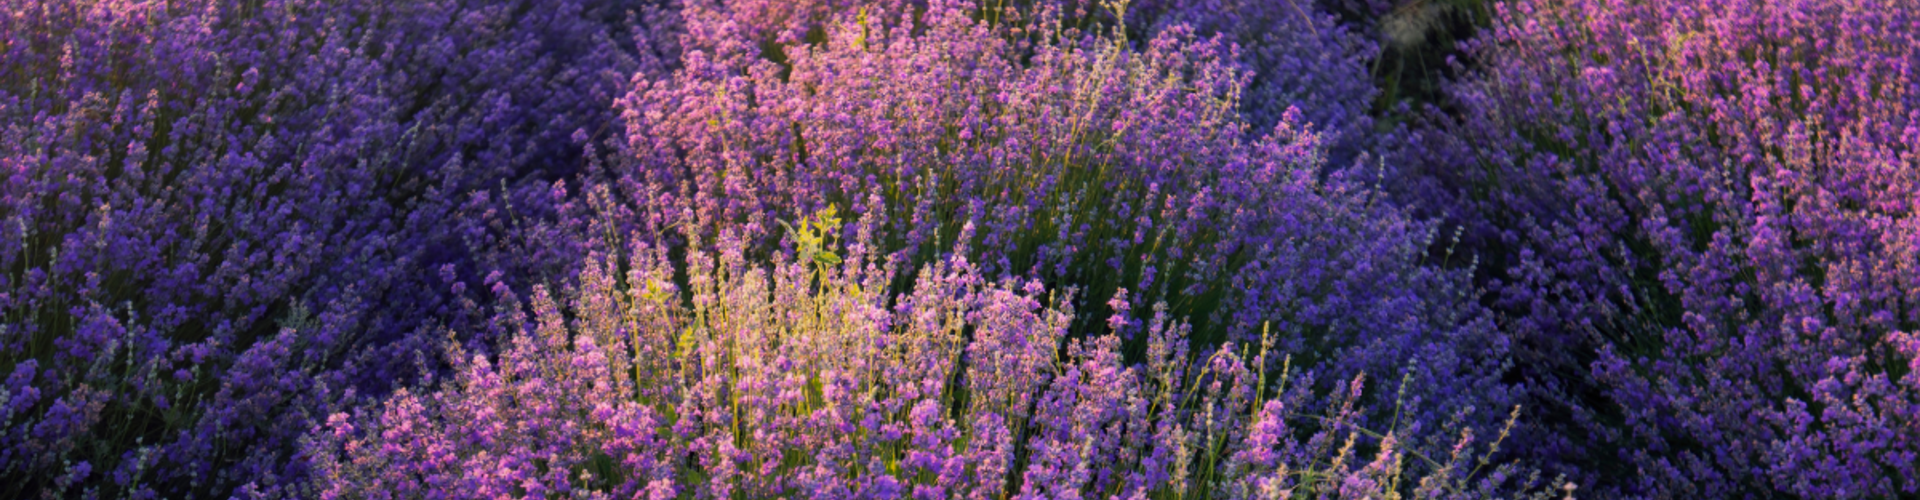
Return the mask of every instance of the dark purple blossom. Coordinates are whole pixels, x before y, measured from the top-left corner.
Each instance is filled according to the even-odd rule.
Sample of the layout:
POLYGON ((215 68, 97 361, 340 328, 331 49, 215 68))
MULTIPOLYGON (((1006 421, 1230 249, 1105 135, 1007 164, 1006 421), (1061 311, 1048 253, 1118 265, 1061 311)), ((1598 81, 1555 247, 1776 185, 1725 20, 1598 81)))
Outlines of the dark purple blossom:
POLYGON ((647 6, 513 1, 425 3, 290 0, 265 2, 13 2, 0 7, 0 326, 0 366, 13 375, 0 434, 0 495, 130 497, 283 493, 304 472, 291 456, 298 440, 350 386, 379 392, 415 371, 413 350, 433 349, 432 324, 460 324, 460 299, 426 270, 457 261, 454 275, 504 268, 524 277, 561 261, 559 227, 536 218, 568 208, 551 194, 583 161, 577 130, 606 131, 614 92, 634 74, 667 68, 674 45, 652 43, 646 21, 671 17, 647 6))
POLYGON ((1604 494, 1629 496, 1866 498, 1910 496, 1919 491, 1920 389, 1913 375, 1912 331, 1919 327, 1915 166, 1917 85, 1914 76, 1920 7, 1910 2, 1727 2, 1516 1, 1499 4, 1493 32, 1469 47, 1485 66, 1449 91, 1458 112, 1415 141, 1399 183, 1412 200, 1467 227, 1464 244, 1482 250, 1494 264, 1485 282, 1497 307, 1510 316, 1519 366, 1548 413, 1530 421, 1555 423, 1530 441, 1537 452, 1600 479, 1604 494))

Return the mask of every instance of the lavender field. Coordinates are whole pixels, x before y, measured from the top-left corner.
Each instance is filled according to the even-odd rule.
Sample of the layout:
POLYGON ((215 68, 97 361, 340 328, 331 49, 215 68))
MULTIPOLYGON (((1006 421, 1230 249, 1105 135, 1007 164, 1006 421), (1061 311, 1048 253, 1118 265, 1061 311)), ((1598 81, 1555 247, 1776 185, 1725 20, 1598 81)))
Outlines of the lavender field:
POLYGON ((1920 0, 0 0, 0 498, 1282 499, 1843 499, 1920 498, 1920 0))

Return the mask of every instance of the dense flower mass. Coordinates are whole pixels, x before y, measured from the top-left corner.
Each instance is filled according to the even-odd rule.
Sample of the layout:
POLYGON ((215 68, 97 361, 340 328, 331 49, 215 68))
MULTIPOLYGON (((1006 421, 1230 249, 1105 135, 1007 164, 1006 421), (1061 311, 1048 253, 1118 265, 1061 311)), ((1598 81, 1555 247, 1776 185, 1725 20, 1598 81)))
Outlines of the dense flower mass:
POLYGON ((862 218, 842 258, 838 217, 830 210, 804 220, 788 235, 798 251, 774 257, 764 266, 747 263, 745 241, 731 230, 685 257, 687 289, 675 285, 676 272, 665 249, 640 242, 614 256, 590 256, 575 288, 558 296, 539 286, 524 305, 502 286, 498 323, 510 332, 497 357, 453 349, 454 375, 429 394, 398 393, 379 408, 333 415, 316 443, 322 498, 418 496, 473 497, 573 495, 661 498, 1071 498, 1093 495, 1133 498, 1186 496, 1374 498, 1408 488, 1422 496, 1502 492, 1512 464, 1473 476, 1476 451, 1498 446, 1505 434, 1478 436, 1469 428, 1447 438, 1435 455, 1422 454, 1409 422, 1382 421, 1378 432, 1364 428, 1363 376, 1341 381, 1326 402, 1316 402, 1310 373, 1264 371, 1272 344, 1226 345, 1192 357, 1186 325, 1159 307, 1138 333, 1147 344, 1144 360, 1128 364, 1115 333, 1076 337, 1068 333, 1075 314, 1065 293, 1032 280, 987 279, 959 248, 948 259, 920 268, 907 295, 887 293, 895 268, 872 244, 878 218, 862 218))
POLYGON ((843 17, 821 46, 790 48, 784 65, 690 52, 674 78, 647 82, 624 100, 634 158, 614 181, 626 205, 656 207, 655 218, 635 225, 693 227, 706 238, 735 227, 750 244, 782 237, 780 223, 832 204, 879 220, 876 245, 909 270, 941 260, 958 237, 973 250, 966 256, 991 277, 1022 276, 1080 289, 1077 334, 1111 327, 1129 339, 1157 301, 1195 324, 1201 339, 1251 341, 1269 330, 1285 351, 1324 360, 1345 375, 1415 372, 1423 410, 1416 419, 1432 425, 1455 409, 1477 406, 1491 424, 1508 391, 1498 380, 1505 348, 1456 275, 1421 266, 1428 227, 1409 221, 1377 199, 1353 170, 1324 166, 1324 145, 1297 113, 1287 113, 1275 128, 1250 138, 1236 101, 1241 83, 1230 49, 1177 28, 1133 47, 1115 34, 1079 33, 1043 11, 1033 17, 1041 38, 971 16, 966 3, 938 3, 911 26, 884 26, 869 16, 843 17))
POLYGON ((1884 498, 1920 495, 1920 79, 1920 5, 1910 0, 632 0, 240 1, 0 1, 0 497, 10 498, 1560 498, 1884 498))
POLYGON ((1368 63, 1379 54, 1378 45, 1305 2, 1248 0, 1135 0, 1127 14, 1128 25, 1145 26, 1154 31, 1183 27, 1202 34, 1218 34, 1226 42, 1239 45, 1245 83, 1241 89, 1241 109, 1256 130, 1264 131, 1285 120, 1290 110, 1296 110, 1324 137, 1333 163, 1342 166, 1371 146, 1374 122, 1368 111, 1378 93, 1368 75, 1368 63))
POLYGON ((1421 204, 1465 222, 1502 263, 1490 286, 1498 306, 1509 312, 1524 364, 1569 420, 1552 452, 1606 478, 1619 494, 1724 498, 1771 494, 1814 498, 1882 498, 1920 493, 1920 346, 1914 334, 1920 327, 1920 157, 1920 92, 1919 5, 1909 2, 1727 2, 1517 2, 1501 5, 1495 31, 1474 48, 1488 62, 1476 79, 1460 83, 1451 94, 1465 110, 1425 139, 1423 159, 1402 164, 1422 173, 1407 183, 1421 204))
POLYGON ((643 10, 567 3, 486 2, 390 5, 386 2, 319 1, 171 3, 26 1, 0 6, 0 262, 0 367, 8 374, 0 400, 0 475, 0 495, 170 496, 231 490, 249 482, 270 490, 303 473, 288 462, 296 440, 339 395, 328 387, 389 380, 411 370, 401 353, 424 348, 422 312, 453 322, 431 266, 457 263, 530 272, 546 261, 544 232, 508 215, 552 212, 567 203, 554 197, 556 178, 583 163, 572 133, 608 127, 612 92, 635 71, 662 65, 658 49, 633 48, 643 10), (311 318, 313 327, 289 330, 297 318, 311 318))

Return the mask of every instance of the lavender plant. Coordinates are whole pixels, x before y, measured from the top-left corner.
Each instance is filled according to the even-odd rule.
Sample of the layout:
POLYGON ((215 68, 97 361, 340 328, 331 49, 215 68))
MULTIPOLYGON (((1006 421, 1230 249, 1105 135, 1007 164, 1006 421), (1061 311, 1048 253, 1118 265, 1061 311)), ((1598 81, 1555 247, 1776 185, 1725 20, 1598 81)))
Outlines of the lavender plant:
POLYGON ((393 355, 432 344, 419 338, 428 317, 450 322, 448 293, 427 269, 458 260, 466 272, 500 267, 528 275, 550 256, 537 253, 550 232, 507 215, 560 209, 551 181, 582 163, 568 136, 605 128, 612 89, 651 64, 622 37, 646 34, 638 28, 613 28, 638 8, 506 2, 389 5, 381 1, 172 2, 25 2, 0 5, 0 260, 0 370, 8 374, 0 400, 0 496, 127 497, 269 494, 305 474, 292 455, 295 442, 349 385, 378 386, 405 373, 393 355))
POLYGON ((1345 167, 1371 148, 1376 136, 1371 110, 1378 95, 1369 67, 1380 55, 1380 47, 1365 35, 1342 24, 1309 1, 1177 0, 1141 0, 1133 2, 1126 16, 1129 24, 1147 27, 1147 33, 1183 26, 1203 35, 1219 34, 1225 42, 1237 44, 1246 81, 1238 100, 1248 123, 1257 131, 1264 131, 1287 120, 1289 111, 1295 111, 1320 134, 1328 146, 1330 165, 1345 167))
POLYGON ((54 497, 558 496, 741 497, 1449 497, 1519 493, 1544 484, 1494 450, 1514 426, 1507 344, 1451 254, 1428 255, 1436 229, 1381 197, 1386 165, 1371 158, 1364 62, 1375 50, 1325 17, 1294 4, 1066 2, 690 0, 686 2, 281 0, 262 2, 25 2, 0 5, 0 471, 0 495, 54 497))
POLYGON ((622 227, 694 226, 710 241, 719 227, 736 226, 757 253, 778 247, 775 222, 837 203, 858 216, 886 212, 877 243, 909 269, 936 262, 968 223, 970 258, 989 276, 1029 276, 1111 300, 1080 300, 1077 331, 1093 331, 1105 317, 1118 316, 1123 337, 1139 328, 1131 312, 1165 301, 1174 315, 1191 319, 1204 342, 1255 340, 1268 324, 1287 352, 1345 364, 1346 373, 1398 373, 1412 362, 1426 391, 1450 407, 1500 408, 1502 343, 1457 275, 1422 265, 1429 230, 1380 202, 1352 170, 1324 168, 1320 137, 1295 113, 1257 141, 1248 141, 1236 100, 1243 81, 1227 48, 1175 28, 1134 50, 1118 33, 1080 33, 1043 9, 1029 26, 980 21, 967 3, 938 3, 911 26, 889 26, 873 15, 843 17, 822 44, 791 46, 786 65, 690 50, 672 79, 645 82, 621 102, 631 131, 624 147, 634 164, 607 169, 607 205, 650 207, 622 227))
POLYGON ((497 355, 451 348, 457 375, 420 394, 403 391, 379 407, 332 415, 306 448, 316 460, 321 498, 554 496, 677 498, 1281 498, 1285 497, 1358 498, 1483 494, 1539 482, 1510 465, 1474 466, 1475 451, 1500 444, 1464 431, 1425 475, 1408 474, 1410 462, 1430 458, 1404 446, 1411 428, 1366 429, 1360 426, 1362 377, 1343 382, 1324 405, 1310 405, 1313 374, 1263 370, 1270 346, 1227 346, 1197 358, 1189 350, 1186 325, 1160 307, 1140 333, 1150 345, 1146 362, 1124 363, 1117 334, 1071 338, 1072 309, 1062 293, 1033 280, 989 279, 956 248, 951 257, 918 270, 911 293, 889 294, 895 263, 875 244, 879 217, 861 218, 842 256, 838 216, 830 208, 793 225, 786 238, 796 249, 756 266, 742 233, 725 229, 710 247, 695 229, 686 231, 697 247, 682 258, 636 238, 627 252, 589 257, 576 288, 557 297, 539 286, 527 302, 500 286, 498 326, 510 332, 497 355))
POLYGON ((1915 457, 1920 453, 1920 356, 1914 209, 1916 129, 1916 6, 1909 2, 1727 2, 1514 1, 1499 6, 1495 31, 1470 47, 1488 66, 1450 91, 1461 112, 1447 117, 1414 148, 1425 155, 1402 185, 1421 203, 1471 227, 1468 240, 1498 259, 1487 282, 1498 307, 1511 316, 1522 367, 1565 424, 1535 447, 1585 469, 1621 496, 1887 498, 1920 493, 1915 457))

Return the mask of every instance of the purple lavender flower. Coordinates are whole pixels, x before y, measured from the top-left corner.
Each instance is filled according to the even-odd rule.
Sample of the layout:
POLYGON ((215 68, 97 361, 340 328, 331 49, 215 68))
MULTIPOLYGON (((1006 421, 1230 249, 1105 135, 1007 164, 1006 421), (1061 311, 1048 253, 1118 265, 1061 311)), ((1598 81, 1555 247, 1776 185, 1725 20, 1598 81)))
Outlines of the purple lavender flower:
POLYGON ((1442 116, 1412 147, 1417 157, 1397 182, 1417 202, 1466 226, 1464 243, 1490 256, 1486 286, 1511 321, 1521 373, 1557 422, 1528 440, 1535 451, 1599 481, 1604 495, 1645 496, 1872 498, 1911 495, 1920 490, 1913 459, 1920 449, 1909 339, 1920 319, 1914 311, 1914 122, 1915 6, 1908 2, 1735 2, 1512 2, 1499 5, 1494 31, 1469 47, 1485 67, 1449 90, 1458 114, 1442 116))
MULTIPOLYGON (((909 293, 890 295, 893 259, 874 253, 802 261, 793 253, 751 262, 737 228, 725 228, 707 251, 697 227, 685 226, 687 287, 676 293, 657 283, 679 275, 667 250, 636 239, 625 253, 589 257, 565 308, 541 287, 528 302, 503 295, 496 321, 513 326, 497 359, 454 349, 458 375, 418 394, 407 390, 353 415, 336 413, 306 441, 321 497, 402 496, 486 497, 560 491, 623 497, 679 493, 698 498, 793 496, 811 498, 1025 498, 1247 496, 1293 491, 1352 499, 1411 490, 1416 474, 1428 496, 1532 488, 1538 481, 1508 480, 1460 467, 1476 451, 1470 427, 1451 446, 1450 465, 1411 466, 1424 458, 1403 445, 1415 427, 1388 428, 1378 441, 1368 437, 1361 379, 1340 384, 1324 401, 1307 374, 1263 369, 1264 348, 1245 353, 1229 344, 1203 359, 1187 357, 1187 326, 1170 318, 1163 303, 1147 329, 1159 357, 1153 363, 1127 365, 1117 333, 1070 339, 1071 301, 1031 281, 986 279, 958 247, 952 257, 919 269, 909 293)), ((817 254, 870 244, 837 242, 837 215, 824 211, 802 221, 785 240, 817 254)), ((877 217, 858 219, 855 234, 872 235, 877 217)))
POLYGON ((551 193, 584 160, 577 130, 605 130, 614 91, 637 72, 664 70, 674 45, 654 45, 642 19, 671 17, 641 6, 500 2, 389 5, 381 2, 288 0, 265 2, 14 2, 0 11, 0 263, 0 367, 37 372, 10 391, 9 417, 0 430, 2 491, 26 496, 283 494, 303 473, 293 454, 298 439, 356 385, 378 395, 394 380, 416 372, 414 352, 433 352, 435 324, 460 325, 461 295, 425 271, 456 261, 455 278, 497 268, 525 276, 559 261, 558 225, 525 218, 569 209, 551 193))

